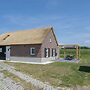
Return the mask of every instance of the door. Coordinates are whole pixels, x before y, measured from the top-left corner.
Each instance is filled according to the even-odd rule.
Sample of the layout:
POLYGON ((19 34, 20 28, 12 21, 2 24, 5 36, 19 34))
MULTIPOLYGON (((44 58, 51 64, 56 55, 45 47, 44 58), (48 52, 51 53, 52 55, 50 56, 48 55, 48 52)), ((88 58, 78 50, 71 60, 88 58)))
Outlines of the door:
POLYGON ((6 60, 10 60, 10 46, 6 46, 6 60))
POLYGON ((6 46, 0 46, 0 60, 6 60, 6 46))

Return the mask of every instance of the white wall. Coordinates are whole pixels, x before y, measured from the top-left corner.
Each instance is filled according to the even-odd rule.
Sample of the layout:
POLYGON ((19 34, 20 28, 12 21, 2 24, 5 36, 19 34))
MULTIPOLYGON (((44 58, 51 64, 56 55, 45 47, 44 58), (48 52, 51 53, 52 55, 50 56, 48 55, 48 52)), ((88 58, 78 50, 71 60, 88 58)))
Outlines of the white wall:
POLYGON ((44 58, 37 58, 33 57, 35 58, 29 57, 12 57, 11 55, 10 60, 12 61, 16 61, 29 62, 43 62, 54 61, 58 58, 54 57, 44 58))
POLYGON ((11 56, 10 59, 12 61, 16 61, 29 62, 41 62, 41 58, 37 58, 29 57, 17 57, 11 56))

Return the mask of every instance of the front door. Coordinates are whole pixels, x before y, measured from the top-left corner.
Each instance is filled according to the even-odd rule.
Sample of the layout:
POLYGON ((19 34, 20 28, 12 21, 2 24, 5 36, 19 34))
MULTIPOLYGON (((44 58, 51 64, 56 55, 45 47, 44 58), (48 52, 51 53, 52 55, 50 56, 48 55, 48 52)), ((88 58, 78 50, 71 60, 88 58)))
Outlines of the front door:
POLYGON ((6 60, 6 46, 0 46, 0 60, 6 60))

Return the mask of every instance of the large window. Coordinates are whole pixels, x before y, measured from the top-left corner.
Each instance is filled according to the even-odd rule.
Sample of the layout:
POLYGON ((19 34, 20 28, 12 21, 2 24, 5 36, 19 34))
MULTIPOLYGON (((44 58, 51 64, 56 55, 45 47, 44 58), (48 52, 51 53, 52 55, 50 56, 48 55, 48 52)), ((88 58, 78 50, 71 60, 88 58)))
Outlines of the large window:
POLYGON ((35 48, 30 48, 30 55, 35 55, 35 50, 36 52, 35 48))

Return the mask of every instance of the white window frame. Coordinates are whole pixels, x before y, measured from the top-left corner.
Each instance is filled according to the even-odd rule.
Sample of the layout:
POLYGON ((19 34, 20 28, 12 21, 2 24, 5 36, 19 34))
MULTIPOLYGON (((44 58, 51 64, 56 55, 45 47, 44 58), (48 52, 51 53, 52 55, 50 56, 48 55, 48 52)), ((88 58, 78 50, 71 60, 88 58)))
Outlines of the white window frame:
POLYGON ((30 49, 30 55, 35 55, 35 53, 32 53, 32 50, 36 48, 33 47, 31 48, 30 49))
POLYGON ((2 52, 2 48, 0 48, 0 52, 2 52))
POLYGON ((51 44, 52 40, 50 37, 50 42, 51 44))
POLYGON ((46 50, 46 57, 49 57, 49 51, 47 47, 46 50))
POLYGON ((57 56, 55 54, 57 53, 55 52, 56 50, 57 49, 53 48, 52 53, 53 53, 53 57, 57 56))

